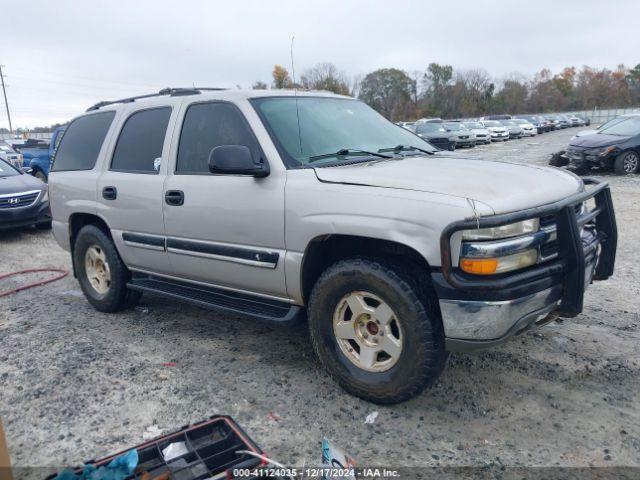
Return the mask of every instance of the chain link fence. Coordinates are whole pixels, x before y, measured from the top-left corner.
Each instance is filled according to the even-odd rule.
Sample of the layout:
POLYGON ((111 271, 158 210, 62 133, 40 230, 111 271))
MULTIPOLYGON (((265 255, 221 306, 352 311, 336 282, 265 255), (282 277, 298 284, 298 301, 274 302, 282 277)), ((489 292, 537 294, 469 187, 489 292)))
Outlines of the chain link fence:
POLYGON ((46 140, 50 140, 53 132, 41 132, 35 133, 29 132, 25 134, 21 133, 17 134, 16 133, 12 134, 8 133, 0 133, 0 140, 4 140, 14 138, 29 138, 46 140))
POLYGON ((556 112, 556 114, 562 114, 567 115, 571 114, 583 117, 589 118, 592 125, 600 125, 612 119, 624 114, 633 113, 640 113, 640 107, 627 107, 625 108, 621 108, 601 109, 595 108, 591 110, 575 110, 564 112, 556 112))

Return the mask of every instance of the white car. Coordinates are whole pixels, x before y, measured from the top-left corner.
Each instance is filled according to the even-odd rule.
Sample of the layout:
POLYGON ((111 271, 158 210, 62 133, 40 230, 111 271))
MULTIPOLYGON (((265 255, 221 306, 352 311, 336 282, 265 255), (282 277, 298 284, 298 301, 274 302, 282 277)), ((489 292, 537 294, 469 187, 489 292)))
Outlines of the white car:
POLYGON ((527 120, 525 119, 515 118, 511 120, 513 121, 519 125, 523 130, 523 135, 526 136, 533 136, 537 135, 537 127, 527 120))
POLYGON ((476 140, 476 144, 480 143, 487 144, 491 143, 491 132, 483 126, 481 122, 473 121, 469 121, 467 122, 463 122, 463 125, 469 129, 475 134, 476 140))
POLYGON ((23 159, 22 155, 14 150, 10 145, 3 141, 0 141, 0 159, 3 160, 17 168, 21 168, 23 165, 23 159))
POLYGON ((498 121, 494 120, 485 120, 478 123, 482 124, 485 129, 489 130, 491 137, 491 141, 505 141, 509 140, 509 132, 507 128, 503 124, 498 121))

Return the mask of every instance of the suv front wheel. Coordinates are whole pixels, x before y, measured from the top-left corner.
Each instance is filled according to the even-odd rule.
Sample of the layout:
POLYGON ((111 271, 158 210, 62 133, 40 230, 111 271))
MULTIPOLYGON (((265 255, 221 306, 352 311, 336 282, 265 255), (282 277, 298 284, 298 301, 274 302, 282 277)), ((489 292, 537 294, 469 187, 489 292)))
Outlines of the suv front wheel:
POLYGON ((135 305, 140 296, 138 292, 129 290, 126 286, 131 277, 130 273, 122 261, 111 239, 99 227, 89 224, 81 229, 75 242, 74 253, 74 263, 79 282, 84 295, 94 308, 103 312, 116 312, 135 305))
POLYGON ((330 374, 347 392, 376 403, 389 404, 401 402, 415 396, 428 387, 438 378, 444 368, 448 356, 445 350, 442 324, 433 302, 433 297, 424 286, 426 281, 409 268, 371 259, 357 258, 338 262, 325 271, 314 286, 309 303, 309 326, 313 347, 320 361, 330 374))

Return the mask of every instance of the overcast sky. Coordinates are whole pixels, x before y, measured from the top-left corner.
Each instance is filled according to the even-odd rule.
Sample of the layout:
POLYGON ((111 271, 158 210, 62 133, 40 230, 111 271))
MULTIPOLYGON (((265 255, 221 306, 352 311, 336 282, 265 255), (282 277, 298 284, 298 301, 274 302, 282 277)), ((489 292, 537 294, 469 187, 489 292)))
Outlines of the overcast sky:
MULTIPOLYGON (((448 63, 459 69, 482 68, 498 79, 516 71, 531 75, 545 66, 555 72, 567 65, 614 68, 618 64, 637 65, 640 61, 640 42, 636 28, 640 14, 640 2, 591 0, 409 1, 358 1, 338 0, 252 1, 248 0, 218 1, 173 0, 169 1, 42 1, 30 0, 3 7, 0 60, 4 68, 14 128, 49 124, 70 119, 97 101, 156 91, 165 86, 200 86, 249 87, 258 79, 270 84, 272 67, 276 62, 290 69, 290 38, 295 35, 295 61, 298 74, 317 63, 329 61, 350 75, 360 75, 381 67, 397 67, 408 71, 423 70, 431 62, 448 63)), ((0 128, 9 126, 3 107, 0 111, 0 128)))

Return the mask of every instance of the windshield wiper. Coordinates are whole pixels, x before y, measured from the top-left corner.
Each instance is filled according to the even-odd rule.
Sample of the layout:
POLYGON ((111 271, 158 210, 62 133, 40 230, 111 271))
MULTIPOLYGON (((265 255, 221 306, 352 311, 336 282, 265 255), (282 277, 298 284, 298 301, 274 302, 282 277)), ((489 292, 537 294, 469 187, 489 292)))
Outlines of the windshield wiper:
POLYGON ((393 152, 398 153, 404 151, 416 150, 430 155, 432 155, 436 152, 427 150, 421 148, 409 145, 397 145, 397 146, 389 148, 384 148, 377 151, 380 152, 393 152))
POLYGON ((316 161, 328 158, 355 155, 366 155, 389 159, 389 158, 393 158, 388 155, 384 155, 380 153, 367 151, 363 150, 355 149, 344 148, 337 151, 337 152, 325 154, 317 155, 309 157, 308 163, 312 163, 316 161))

